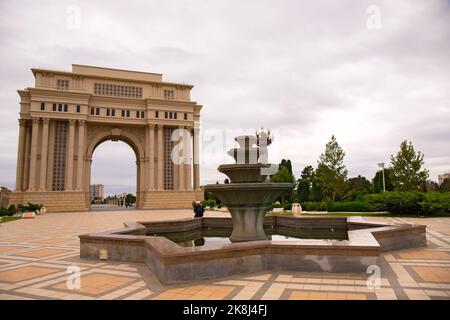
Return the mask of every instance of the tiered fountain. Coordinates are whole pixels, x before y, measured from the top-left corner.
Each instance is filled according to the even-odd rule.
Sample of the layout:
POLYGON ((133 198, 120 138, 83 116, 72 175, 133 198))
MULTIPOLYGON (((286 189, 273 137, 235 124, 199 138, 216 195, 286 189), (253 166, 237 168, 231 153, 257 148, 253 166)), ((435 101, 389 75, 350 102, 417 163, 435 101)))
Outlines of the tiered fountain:
POLYGON ((334 217, 330 216, 296 217, 285 215, 264 215, 272 202, 293 186, 289 183, 270 183, 270 176, 276 173, 278 166, 267 164, 267 147, 271 141, 270 135, 263 132, 252 136, 240 136, 235 139, 240 146, 227 152, 235 159, 236 164, 223 164, 217 169, 229 177, 232 183, 207 185, 204 189, 215 194, 228 208, 232 217, 208 217, 160 221, 124 222, 126 228, 99 233, 80 235, 80 257, 85 258, 105 259, 105 252, 110 260, 145 263, 162 283, 199 280, 267 270, 288 270, 308 272, 366 272, 368 266, 378 264, 379 252, 418 247, 426 245, 426 230, 424 226, 402 224, 394 225, 364 221, 361 217, 334 217), (264 225, 271 230, 268 238, 264 231, 264 225), (233 228, 228 241, 229 230, 233 228))
POLYGON ((221 164, 217 170, 227 175, 231 182, 227 184, 211 184, 205 186, 205 191, 211 192, 216 195, 219 199, 228 209, 232 217, 233 229, 230 239, 233 242, 260 240, 265 240, 267 237, 263 229, 264 217, 270 205, 280 196, 292 187, 292 183, 274 183, 270 182, 270 174, 276 173, 277 166, 273 166, 267 163, 267 146, 271 144, 270 132, 267 134, 263 131, 255 136, 248 135, 235 137, 235 141, 239 143, 239 148, 233 148, 227 153, 235 159, 236 164, 221 164))

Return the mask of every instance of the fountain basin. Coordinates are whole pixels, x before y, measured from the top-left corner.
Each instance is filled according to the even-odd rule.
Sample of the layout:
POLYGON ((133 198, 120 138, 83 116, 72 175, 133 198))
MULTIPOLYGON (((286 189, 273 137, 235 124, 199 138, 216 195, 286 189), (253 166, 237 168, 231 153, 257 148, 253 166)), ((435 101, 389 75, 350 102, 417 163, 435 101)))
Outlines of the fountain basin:
POLYGON ((201 246, 183 247, 161 235, 166 232, 192 232, 199 229, 218 228, 232 228, 231 218, 210 218, 210 217, 152 222, 126 222, 123 229, 91 234, 80 235, 80 258, 99 259, 99 250, 108 250, 110 260, 145 263, 162 283, 171 283, 209 279, 239 274, 245 274, 270 270, 280 271, 284 270, 314 272, 365 272, 369 265, 377 264, 380 252, 426 246, 426 227, 421 225, 405 224, 369 223, 358 217, 313 217, 267 216, 264 220, 264 227, 284 227, 296 229, 341 229, 347 232, 347 240, 315 239, 267 240, 224 244, 218 243, 201 246), (147 236, 156 232, 161 236, 147 236))

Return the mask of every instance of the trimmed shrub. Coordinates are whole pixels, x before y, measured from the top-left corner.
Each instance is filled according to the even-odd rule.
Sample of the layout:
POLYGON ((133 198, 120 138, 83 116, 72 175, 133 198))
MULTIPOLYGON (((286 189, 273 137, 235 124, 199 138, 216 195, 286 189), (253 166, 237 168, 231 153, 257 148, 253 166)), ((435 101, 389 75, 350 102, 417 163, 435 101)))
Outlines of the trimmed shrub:
POLYGON ((327 211, 327 203, 325 202, 305 202, 301 204, 303 210, 308 211, 327 211))
POLYGON ((443 214, 450 214, 450 192, 444 193, 429 192, 424 194, 424 198, 422 202, 418 202, 424 215, 443 214))
POLYGON ((37 210, 39 210, 44 206, 41 204, 33 204, 28 202, 28 204, 27 205, 23 205, 19 204, 18 207, 20 212, 32 211, 33 212, 37 210))
POLYGON ((422 208, 420 204, 424 200, 425 196, 424 193, 416 192, 385 192, 383 193, 375 194, 371 194, 364 197, 365 202, 370 204, 377 210, 384 211, 388 211, 393 214, 422 214, 422 208))
POLYGON ((374 211, 374 207, 370 204, 366 202, 358 201, 352 201, 348 202, 341 202, 329 203, 328 206, 328 211, 331 212, 367 212, 374 211))

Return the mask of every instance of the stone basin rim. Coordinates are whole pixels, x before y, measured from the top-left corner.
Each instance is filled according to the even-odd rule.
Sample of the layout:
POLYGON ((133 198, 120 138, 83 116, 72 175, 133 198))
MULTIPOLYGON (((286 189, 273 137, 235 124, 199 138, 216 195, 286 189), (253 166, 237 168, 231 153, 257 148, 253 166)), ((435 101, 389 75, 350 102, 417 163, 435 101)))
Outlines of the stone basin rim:
MULTIPOLYGON (((166 228, 170 225, 186 230, 206 227, 210 224, 232 222, 230 217, 206 217, 156 221, 124 222, 125 228, 91 234, 80 235, 80 258, 98 259, 98 254, 101 249, 108 249, 110 253, 110 260, 137 262, 144 262, 156 275, 161 282, 166 283, 184 282, 209 278, 216 278, 234 274, 249 273, 266 270, 285 270, 308 271, 311 266, 321 271, 316 263, 323 261, 329 261, 334 272, 348 272, 348 267, 357 272, 365 272, 367 266, 376 263, 380 252, 422 246, 426 246, 426 226, 411 224, 400 224, 368 222, 359 217, 295 217, 279 215, 266 216, 268 224, 287 226, 292 223, 321 221, 327 223, 346 223, 349 240, 333 240, 301 239, 289 241, 266 240, 232 243, 220 246, 200 247, 182 247, 163 236, 146 236, 146 231, 155 231, 151 228, 166 228), (297 259, 297 264, 292 264, 292 259, 297 259), (261 259, 256 265, 254 259, 261 259), (237 268, 236 262, 243 267, 237 268), (245 257, 252 257, 248 261, 245 257), (206 265, 211 266, 204 270, 206 265), (305 263, 305 259, 311 264, 305 263)), ((327 272, 329 266, 325 265, 323 272, 327 272)))

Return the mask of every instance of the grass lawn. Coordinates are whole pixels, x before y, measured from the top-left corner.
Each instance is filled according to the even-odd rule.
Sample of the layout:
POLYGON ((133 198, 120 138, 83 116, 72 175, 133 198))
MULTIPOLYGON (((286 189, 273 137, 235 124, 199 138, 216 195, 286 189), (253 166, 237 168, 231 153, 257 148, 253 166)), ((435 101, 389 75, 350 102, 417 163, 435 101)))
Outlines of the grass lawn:
POLYGON ((3 217, 0 219, 0 223, 5 223, 7 222, 21 219, 21 217, 3 217))

